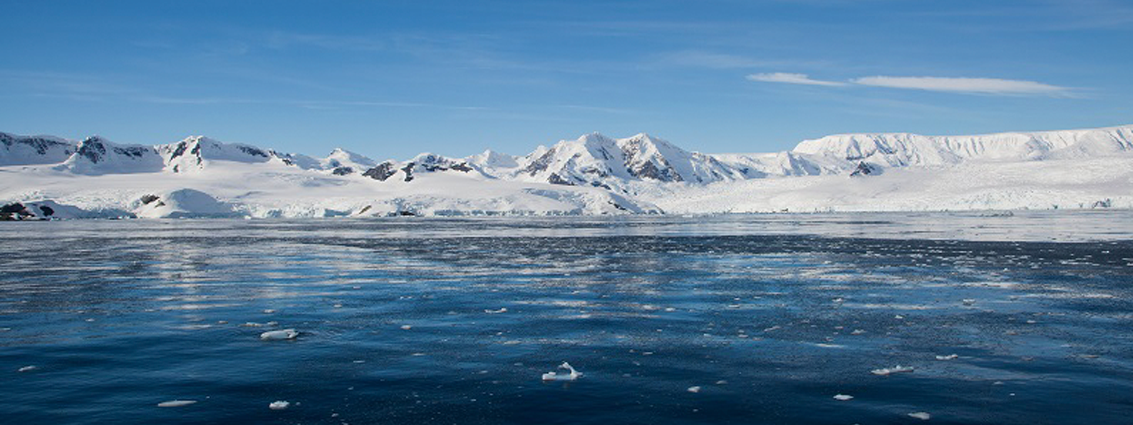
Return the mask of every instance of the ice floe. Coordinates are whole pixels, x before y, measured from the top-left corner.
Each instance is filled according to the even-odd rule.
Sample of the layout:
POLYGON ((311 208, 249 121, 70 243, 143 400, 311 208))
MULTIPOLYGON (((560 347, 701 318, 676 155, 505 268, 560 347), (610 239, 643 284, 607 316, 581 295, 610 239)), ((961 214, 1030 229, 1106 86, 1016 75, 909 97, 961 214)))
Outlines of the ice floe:
POLYGON ((18 369, 18 372, 22 373, 25 372, 30 372, 38 369, 38 366, 32 365, 28 365, 30 366, 25 366, 18 369))
POLYGON ((854 397, 850 395, 838 394, 832 397, 835 398, 833 399, 840 401, 845 401, 852 400, 854 397))
POLYGON ((574 369, 568 362, 564 362, 557 368, 567 370, 570 372, 566 374, 560 374, 553 371, 542 374, 542 381, 574 381, 583 376, 583 374, 574 369))
POLYGON ((259 337, 263 340, 289 340, 297 338, 299 332, 293 329, 284 329, 282 330, 270 331, 262 333, 259 337))
POLYGON ((923 420, 927 420, 931 419, 931 414, 930 414, 926 412, 916 412, 912 413, 909 413, 908 416, 914 418, 923 420))
POLYGON ((702 388, 699 386, 692 386, 687 389, 688 392, 693 393, 698 393, 700 392, 702 388))
POLYGON ((871 373, 875 375, 882 376, 887 376, 891 374, 900 373, 907 373, 915 371, 913 367, 909 367, 897 365, 891 368, 881 368, 872 370, 871 373))
POLYGON ((938 360, 953 360, 959 357, 958 356, 957 354, 951 354, 949 355, 937 355, 934 357, 938 360))
POLYGON ((195 400, 169 400, 171 401, 166 401, 158 403, 156 407, 161 407, 165 408, 170 407, 181 407, 194 404, 198 402, 195 400))
POLYGON ((282 400, 278 401, 271 402, 268 407, 273 410, 284 410, 290 407, 290 402, 282 400))
POLYGON ((501 308, 497 310, 495 310, 485 309, 484 312, 488 314, 498 314, 505 313, 509 310, 506 308, 501 308))

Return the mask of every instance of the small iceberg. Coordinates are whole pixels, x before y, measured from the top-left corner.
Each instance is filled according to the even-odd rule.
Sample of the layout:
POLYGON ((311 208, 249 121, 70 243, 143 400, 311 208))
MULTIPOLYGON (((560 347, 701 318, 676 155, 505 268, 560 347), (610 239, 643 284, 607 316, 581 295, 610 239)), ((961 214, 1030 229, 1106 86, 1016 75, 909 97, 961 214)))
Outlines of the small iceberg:
POLYGON ((290 405, 289 401, 285 401, 279 400, 281 401, 275 401, 270 403, 268 407, 272 410, 283 410, 287 409, 290 405))
POLYGON ((506 308, 501 308, 497 310, 495 310, 485 309, 484 312, 488 314, 498 314, 505 313, 509 310, 506 308))
POLYGON ((907 367, 898 365, 891 368, 885 368, 875 369, 871 371, 872 374, 880 376, 887 376, 891 374, 900 373, 907 373, 915 371, 913 367, 907 367))
POLYGON ((951 354, 949 355, 937 355, 935 356, 936 360, 940 360, 944 361, 951 360, 958 358, 958 354, 951 354))
POLYGON ((688 392, 693 393, 698 393, 700 392, 702 388, 699 386, 692 386, 687 389, 688 392))
POLYGON ((931 414, 930 414, 926 412, 916 412, 912 413, 909 413, 908 416, 914 418, 922 420, 927 420, 931 419, 931 414))
POLYGON ((194 404, 198 402, 195 400, 171 400, 169 401, 165 401, 157 404, 157 407, 168 408, 177 407, 181 407, 194 404))
POLYGON ((21 373, 34 371, 38 369, 38 367, 33 365, 28 365, 30 366, 25 366, 18 369, 18 373, 19 371, 21 373))
POLYGON ((553 371, 542 374, 542 381, 574 381, 580 378, 584 374, 574 369, 568 362, 564 362, 557 368, 567 370, 570 372, 566 374, 559 374, 553 371))
POLYGON ((838 394, 832 397, 835 398, 833 399, 840 401, 845 401, 852 400, 854 397, 850 395, 838 394))
POLYGON ((300 333, 293 329, 284 329, 282 330, 270 331, 262 333, 260 336, 260 340, 289 340, 297 338, 300 333))

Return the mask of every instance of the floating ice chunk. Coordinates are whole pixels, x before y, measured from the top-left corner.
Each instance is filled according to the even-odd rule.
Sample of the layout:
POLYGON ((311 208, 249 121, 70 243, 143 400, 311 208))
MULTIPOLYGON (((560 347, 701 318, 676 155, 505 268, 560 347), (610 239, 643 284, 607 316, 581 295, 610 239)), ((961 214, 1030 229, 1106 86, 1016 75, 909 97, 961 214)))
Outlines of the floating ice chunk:
POLYGON ((413 327, 410 325, 403 325, 399 327, 401 328, 399 329, 405 330, 409 330, 413 327))
POLYGON ((891 374, 898 373, 907 373, 915 371, 913 367, 907 367, 898 365, 891 368, 885 368, 875 369, 871 371, 871 373, 880 376, 887 376, 891 374))
POLYGON ((264 311, 263 309, 263 313, 268 314, 272 314, 276 312, 274 309, 265 309, 264 311))
POLYGON ((553 371, 542 374, 542 381, 574 381, 583 376, 583 374, 574 369, 568 362, 564 362, 557 368, 568 370, 569 374, 559 374, 553 371))
POLYGON ((692 386, 687 389, 688 392, 693 393, 698 393, 700 392, 702 388, 699 386, 692 386))
POLYGON ((763 332, 769 332, 781 329, 781 327, 777 325, 771 327, 763 329, 763 332))
POLYGON ((923 420, 927 420, 931 419, 931 414, 930 414, 926 412, 916 412, 912 413, 909 413, 908 416, 914 418, 923 420))
POLYGON ((485 309, 484 312, 488 314, 498 314, 505 313, 509 310, 506 308, 501 308, 497 310, 495 310, 485 309))
POLYGON ((726 385, 727 383, 727 381, 725 380, 719 380, 714 383, 717 385, 726 385))
POLYGON ((287 401, 275 401, 271 403, 270 403, 268 407, 273 410, 283 410, 287 409, 290 405, 291 404, 287 401))
POLYGON ((162 408, 171 407, 181 407, 194 404, 198 402, 195 400, 172 400, 168 401, 165 401, 157 404, 157 407, 164 407, 162 408))
POLYGON ((951 354, 949 355, 937 355, 934 357, 938 360, 953 360, 959 357, 958 356, 957 354, 951 354))
POLYGON ((833 399, 840 401, 845 401, 852 400, 854 397, 850 395, 838 394, 832 397, 835 398, 833 399))
POLYGON ((30 372, 38 369, 38 366, 32 365, 28 365, 30 366, 25 366, 18 369, 18 372, 22 373, 25 372, 30 372))
POLYGON ((282 330, 270 331, 262 333, 259 337, 263 340, 286 340, 295 339, 300 333, 293 329, 284 329, 282 330))
POLYGON ((850 333, 852 334, 850 335, 860 335, 866 333, 866 331, 861 329, 856 329, 850 333))
POLYGON ((962 302, 964 305, 969 306, 975 304, 976 300, 974 299, 963 299, 962 302))
POLYGON ((239 326, 244 327, 262 327, 263 325, 259 323, 253 322, 247 322, 239 326))

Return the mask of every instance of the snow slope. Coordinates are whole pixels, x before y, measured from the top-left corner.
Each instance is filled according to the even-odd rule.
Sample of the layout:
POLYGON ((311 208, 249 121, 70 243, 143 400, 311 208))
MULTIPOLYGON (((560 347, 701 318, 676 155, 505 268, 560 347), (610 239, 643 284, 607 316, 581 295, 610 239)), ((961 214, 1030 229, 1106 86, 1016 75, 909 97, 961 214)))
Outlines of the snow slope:
POLYGON ((853 211, 1090 208, 1133 208, 1133 126, 1094 129, 966 136, 923 136, 905 133, 836 135, 801 142, 791 151, 757 154, 705 154, 687 151, 670 142, 643 133, 619 140, 594 133, 515 156, 489 151, 461 159, 426 153, 404 161, 379 161, 337 148, 324 158, 284 153, 245 144, 225 143, 200 136, 160 145, 123 145, 95 136, 76 142, 49 136, 20 136, 0 133, 0 205, 10 205, 16 216, 71 218, 110 217, 305 217, 419 215, 519 215, 853 211))

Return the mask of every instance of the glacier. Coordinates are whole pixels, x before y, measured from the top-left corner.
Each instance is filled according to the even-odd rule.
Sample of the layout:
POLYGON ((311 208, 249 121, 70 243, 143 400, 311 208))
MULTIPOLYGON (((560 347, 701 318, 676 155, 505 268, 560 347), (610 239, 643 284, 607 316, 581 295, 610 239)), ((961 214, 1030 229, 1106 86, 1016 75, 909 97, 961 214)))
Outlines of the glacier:
POLYGON ((194 136, 173 143, 153 145, 118 144, 97 135, 78 141, 51 136, 28 136, 0 133, 0 219, 80 218, 299 217, 680 214, 865 211, 908 211, 1133 208, 1133 129, 1132 125, 1091 129, 960 136, 927 136, 905 133, 843 134, 802 141, 789 151, 745 154, 708 154, 685 150, 673 143, 644 133, 617 140, 595 132, 534 149, 528 155, 514 156, 490 150, 460 159, 427 152, 406 160, 377 160, 338 148, 321 158, 194 136))

